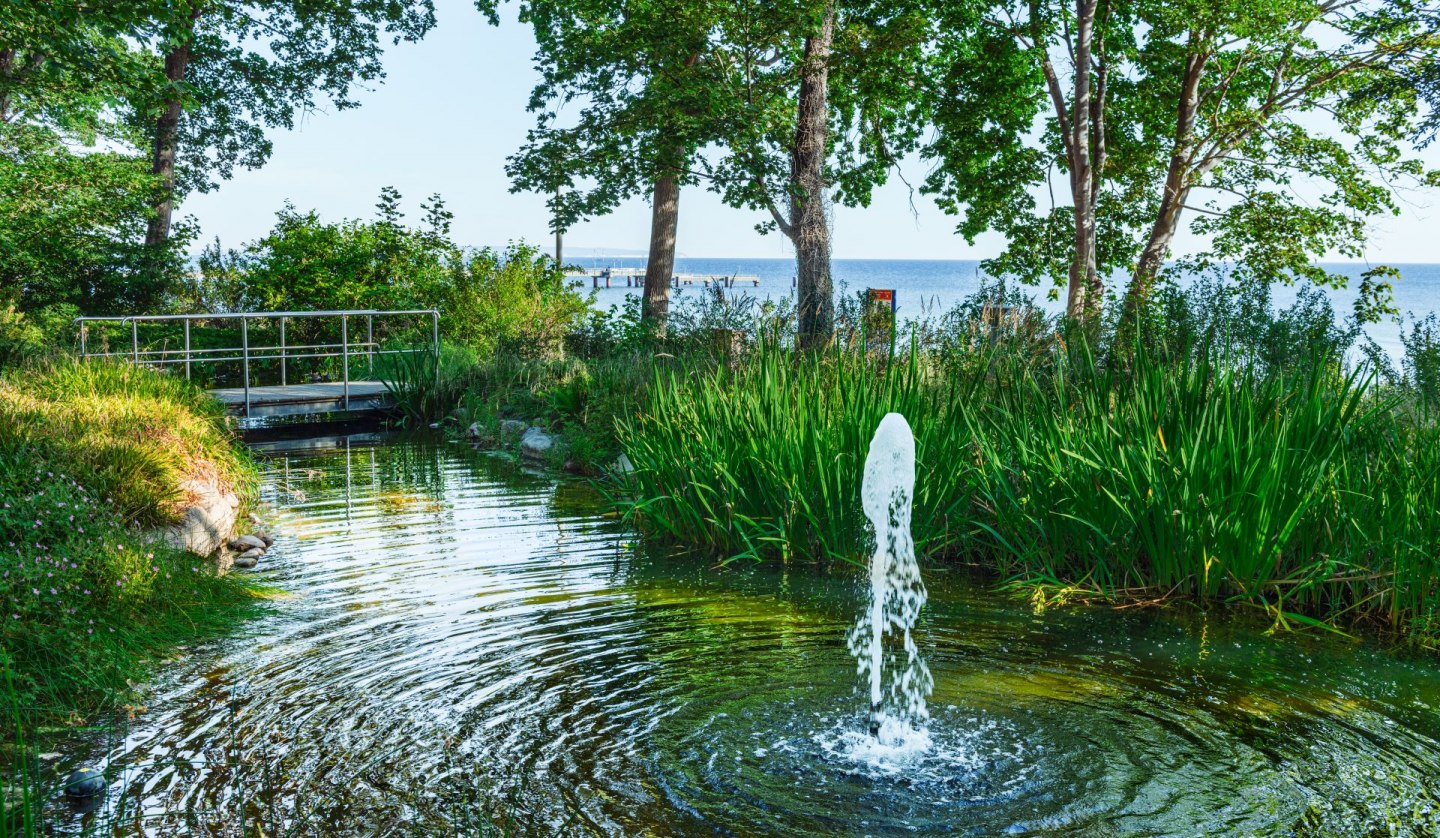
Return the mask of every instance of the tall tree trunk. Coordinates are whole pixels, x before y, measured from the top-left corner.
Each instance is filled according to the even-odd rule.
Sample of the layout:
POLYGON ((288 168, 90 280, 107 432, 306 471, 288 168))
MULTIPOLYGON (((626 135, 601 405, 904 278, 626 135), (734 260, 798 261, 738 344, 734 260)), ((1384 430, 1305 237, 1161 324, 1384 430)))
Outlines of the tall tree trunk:
POLYGON ((1068 144, 1074 220, 1074 249, 1069 274, 1067 315, 1082 322, 1096 301, 1087 301, 1091 288, 1097 284, 1095 204, 1092 197, 1095 189, 1091 151, 1091 53, 1097 0, 1076 0, 1077 27, 1076 31, 1074 93, 1070 126, 1071 140, 1068 144))
POLYGON ((834 308, 830 260, 830 230, 826 209, 824 168, 828 144, 828 63, 833 40, 836 13, 833 3, 826 3, 819 33, 805 39, 804 64, 798 105, 796 141, 792 152, 790 227, 797 260, 798 342, 801 349, 827 346, 833 334, 834 308))
MULTIPOLYGON (((1142 251, 1126 295, 1125 320, 1132 321, 1148 301, 1155 282, 1169 252, 1190 188, 1193 132, 1199 101, 1199 89, 1207 58, 1193 49, 1186 61, 1178 107, 1175 137, 1159 208, 1146 244, 1142 251)), ((1191 43, 1193 47, 1199 40, 1192 32, 1191 43)))
POLYGON ((654 183, 649 253, 646 269, 643 302, 641 313, 642 322, 656 335, 664 335, 668 316, 670 283, 673 276, 678 220, 679 181, 676 175, 669 174, 659 177, 654 183))
POLYGON ((175 164, 178 128, 183 102, 178 86, 183 81, 191 56, 190 47, 200 8, 198 0, 194 5, 186 29, 165 58, 164 71, 172 91, 156 124, 151 172, 161 178, 163 192, 148 226, 145 243, 150 247, 162 247, 167 243, 170 235, 174 204, 175 178, 175 164))

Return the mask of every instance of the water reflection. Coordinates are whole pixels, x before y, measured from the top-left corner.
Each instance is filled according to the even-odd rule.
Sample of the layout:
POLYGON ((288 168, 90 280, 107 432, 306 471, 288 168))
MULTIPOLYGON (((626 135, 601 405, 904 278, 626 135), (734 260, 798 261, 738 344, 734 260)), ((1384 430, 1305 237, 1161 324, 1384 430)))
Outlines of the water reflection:
POLYGON ((276 512, 279 539, 263 566, 266 580, 294 594, 236 637, 201 652, 160 680, 144 714, 113 749, 118 834, 236 834, 262 826, 266 835, 479 834, 483 821, 535 834, 681 835, 752 834, 1432 834, 1440 827, 1436 777, 1440 775, 1440 679, 1435 665, 1321 639, 1270 640, 1235 622, 1177 610, 1163 615, 1095 610, 1033 614, 944 567, 924 567, 931 600, 916 631, 936 681, 931 703, 934 760, 889 776, 859 770, 834 743, 866 722, 844 636, 863 600, 862 579, 848 568, 715 568, 690 556, 641 553, 621 523, 602 514, 590 489, 458 447, 401 442, 362 445, 353 440, 335 450, 268 455, 264 499, 276 512))

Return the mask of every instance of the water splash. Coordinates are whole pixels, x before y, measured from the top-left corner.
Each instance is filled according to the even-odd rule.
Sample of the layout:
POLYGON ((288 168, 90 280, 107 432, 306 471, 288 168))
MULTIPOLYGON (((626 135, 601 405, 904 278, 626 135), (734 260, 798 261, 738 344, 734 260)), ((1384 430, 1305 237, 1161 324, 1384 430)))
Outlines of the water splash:
POLYGON ((850 652, 857 658, 859 676, 869 690, 869 747, 879 746, 889 759, 908 753, 923 753, 929 746, 927 699, 933 687, 932 677, 916 646, 911 632, 927 596, 915 557, 911 520, 915 475, 915 449, 912 431, 904 417, 892 412, 882 419, 872 440, 865 465, 862 487, 863 509, 875 532, 875 550, 870 563, 870 599, 848 639, 850 652))

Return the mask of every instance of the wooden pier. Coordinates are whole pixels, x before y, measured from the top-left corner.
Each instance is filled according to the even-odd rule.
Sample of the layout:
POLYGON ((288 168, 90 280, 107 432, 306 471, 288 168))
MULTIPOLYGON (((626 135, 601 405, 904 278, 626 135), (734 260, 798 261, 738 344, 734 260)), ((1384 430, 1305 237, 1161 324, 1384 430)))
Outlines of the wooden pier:
MULTIPOLYGON (((642 268, 607 268, 603 270, 567 273, 566 278, 576 287, 584 287, 587 279, 593 291, 621 287, 643 288, 646 270, 642 268)), ((677 289, 688 286, 729 288, 742 287, 760 287, 760 277, 752 275, 741 275, 689 274, 674 274, 670 281, 671 287, 677 289)))

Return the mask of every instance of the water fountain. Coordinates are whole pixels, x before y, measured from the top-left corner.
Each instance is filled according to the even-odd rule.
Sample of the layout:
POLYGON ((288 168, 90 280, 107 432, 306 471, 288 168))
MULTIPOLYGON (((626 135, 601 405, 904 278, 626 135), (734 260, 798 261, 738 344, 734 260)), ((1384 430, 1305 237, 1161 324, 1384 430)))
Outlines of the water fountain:
POLYGON ((870 592, 868 604, 849 636, 849 649, 856 659, 861 680, 868 686, 869 704, 868 724, 870 737, 886 749, 923 750, 928 742, 926 701, 934 682, 911 633, 927 595, 917 566, 911 530, 911 518, 915 477, 915 446, 912 432, 904 417, 892 412, 882 419, 873 437, 865 464, 862 487, 863 509, 875 532, 875 550, 870 563, 870 592))

